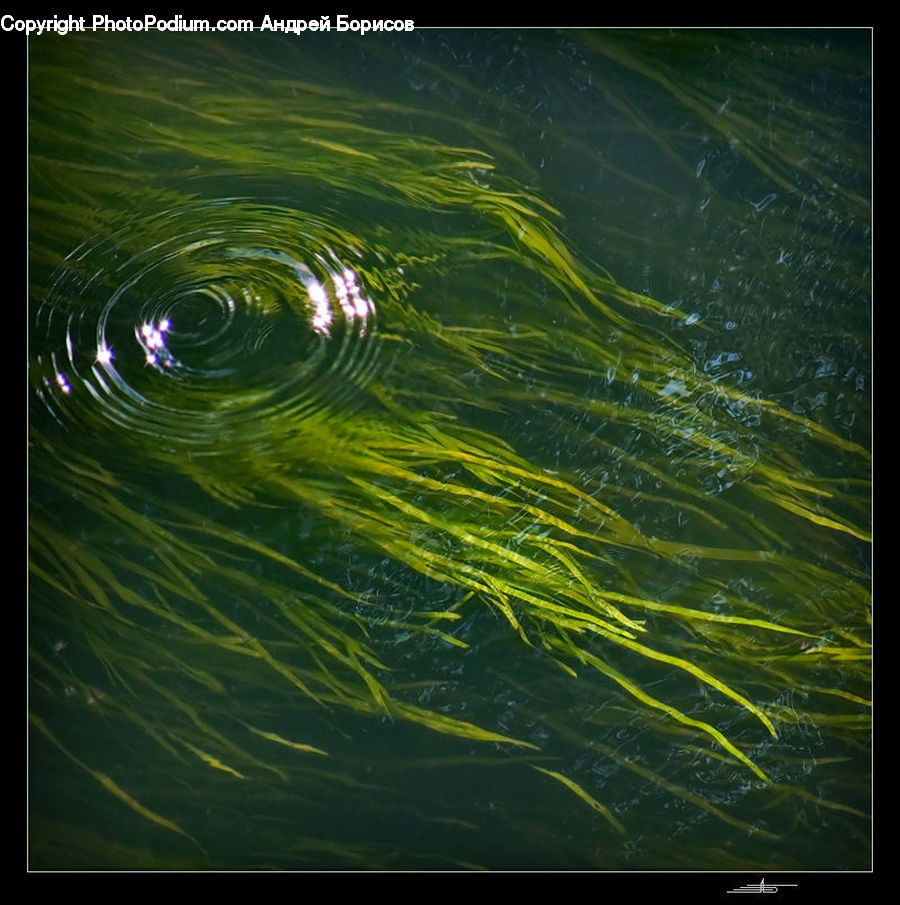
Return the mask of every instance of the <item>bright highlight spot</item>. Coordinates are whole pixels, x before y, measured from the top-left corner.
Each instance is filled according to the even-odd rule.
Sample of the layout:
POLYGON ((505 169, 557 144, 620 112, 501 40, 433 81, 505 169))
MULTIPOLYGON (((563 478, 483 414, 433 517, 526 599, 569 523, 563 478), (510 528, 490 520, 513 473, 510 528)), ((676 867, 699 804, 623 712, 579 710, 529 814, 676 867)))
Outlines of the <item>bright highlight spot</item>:
POLYGON ((318 282, 310 281, 307 288, 309 300, 313 308, 312 327, 318 332, 327 334, 333 318, 332 312, 328 303, 327 295, 323 287, 318 282))
MULTIPOLYGON (((332 274, 331 278, 333 285, 334 295, 344 317, 348 322, 357 319, 364 321, 374 309, 370 302, 362 297, 359 287, 356 282, 356 274, 349 269, 340 274, 332 274)), ((318 282, 312 278, 304 280, 312 313, 312 327, 318 332, 328 335, 334 317, 325 288, 318 282)), ((363 325, 360 332, 365 330, 363 325)))
POLYGON ((164 334, 172 327, 169 318, 164 318, 156 325, 149 322, 144 322, 137 333, 138 338, 145 351, 145 363, 149 366, 155 366, 160 365, 171 366, 173 362, 171 354, 167 348, 164 334))

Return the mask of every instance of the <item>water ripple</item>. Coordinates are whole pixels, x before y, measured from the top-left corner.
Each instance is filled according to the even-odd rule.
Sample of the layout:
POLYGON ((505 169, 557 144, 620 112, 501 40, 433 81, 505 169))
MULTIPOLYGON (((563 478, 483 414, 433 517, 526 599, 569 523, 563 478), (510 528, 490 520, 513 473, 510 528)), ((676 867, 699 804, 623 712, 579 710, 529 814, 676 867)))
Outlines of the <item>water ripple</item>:
POLYGON ((54 275, 31 330, 44 349, 33 372, 40 398, 57 420, 79 428, 96 427, 99 420, 118 429, 154 437, 165 444, 213 453, 225 442, 259 441, 272 417, 286 423, 347 414, 382 363, 375 304, 352 263, 364 255, 364 245, 354 237, 297 211, 237 201, 186 204, 153 217, 133 220, 106 237, 92 240, 73 251, 54 275))

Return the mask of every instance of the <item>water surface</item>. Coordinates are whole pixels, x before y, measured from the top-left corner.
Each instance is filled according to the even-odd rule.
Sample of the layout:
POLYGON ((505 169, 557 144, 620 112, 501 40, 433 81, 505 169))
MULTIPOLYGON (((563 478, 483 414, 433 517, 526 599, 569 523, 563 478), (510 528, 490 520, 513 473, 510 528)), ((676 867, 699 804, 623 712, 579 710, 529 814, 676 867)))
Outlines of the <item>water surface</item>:
POLYGON ((870 67, 868 32, 655 32, 460 30, 374 36, 46 35, 29 43, 30 407, 30 861, 40 869, 859 870, 869 867, 870 67))

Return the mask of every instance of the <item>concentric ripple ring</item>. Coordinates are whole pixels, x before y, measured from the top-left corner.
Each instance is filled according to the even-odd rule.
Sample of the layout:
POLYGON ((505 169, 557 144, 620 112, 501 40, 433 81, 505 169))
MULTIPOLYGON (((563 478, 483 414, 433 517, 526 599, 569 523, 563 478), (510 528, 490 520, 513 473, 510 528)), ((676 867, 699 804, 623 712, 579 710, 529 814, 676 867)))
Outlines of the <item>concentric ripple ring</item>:
POLYGON ((188 204, 139 221, 131 221, 73 251, 54 275, 50 291, 39 305, 32 328, 50 354, 40 356, 32 373, 41 398, 58 421, 95 429, 101 424, 123 431, 153 436, 171 448, 211 454, 244 440, 257 444, 273 417, 293 423, 347 414, 383 363, 374 302, 360 271, 366 248, 350 234, 296 210, 235 200, 188 204))

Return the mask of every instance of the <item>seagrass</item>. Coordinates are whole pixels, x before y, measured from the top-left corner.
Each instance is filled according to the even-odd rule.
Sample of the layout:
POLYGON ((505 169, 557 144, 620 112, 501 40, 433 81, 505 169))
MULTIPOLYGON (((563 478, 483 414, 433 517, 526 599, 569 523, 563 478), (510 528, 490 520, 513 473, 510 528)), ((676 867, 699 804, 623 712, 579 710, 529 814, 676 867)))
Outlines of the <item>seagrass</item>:
MULTIPOLYGON (((544 757, 555 745, 501 722, 490 708, 430 707, 387 639, 410 638, 451 662, 478 647, 463 626, 490 622, 548 681, 603 702, 614 725, 641 725, 696 757, 736 772, 758 801, 810 798, 779 766, 779 740, 786 727, 809 726, 848 745, 869 727, 869 595, 860 551, 871 540, 866 439, 706 374, 673 328, 689 319, 685 310, 624 286, 570 243, 561 211, 524 183, 503 134, 441 113, 307 78, 302 51, 279 45, 279 63, 262 61, 254 44, 206 36, 180 47, 150 38, 130 39, 133 68, 108 43, 49 39, 31 54, 29 182, 31 284, 30 520, 31 718, 41 737, 134 814, 210 857, 199 817, 175 820, 178 804, 129 769, 129 787, 86 759, 50 716, 68 705, 132 738, 144 737, 197 788, 245 784, 265 799, 269 782, 306 802, 326 785, 359 782, 326 766, 333 754, 301 728, 315 714, 406 723, 496 751, 594 811, 613 837, 635 831, 628 816, 544 757), (240 299, 261 348, 277 337, 287 356, 267 385, 238 364, 182 378, 125 358, 127 323, 158 298, 240 299), (377 319, 307 340, 316 357, 294 365, 284 328, 309 316, 303 300, 309 276, 303 268, 350 266, 377 309, 377 319), (557 462, 529 450, 514 424, 548 436, 560 431, 578 454, 557 462), (302 513, 313 527, 293 544, 253 527, 270 513, 302 513), (343 561, 336 538, 390 575, 375 591, 343 561), (302 716, 298 726, 253 705, 264 692, 302 716), (500 278, 523 320, 513 328, 492 298, 500 278), (96 343, 98 321, 116 338, 112 361, 96 343), (471 135, 471 147, 439 140, 444 131, 471 135), (429 588, 451 588, 445 605, 429 603, 429 588), (57 636, 79 655, 46 648, 57 636), (662 528, 645 529, 648 511, 660 514, 662 528), (679 575, 672 592, 659 576, 679 575)), ((636 72, 740 148, 746 162, 790 195, 792 167, 808 140, 791 105, 774 144, 759 141, 752 116, 770 86, 749 83, 723 122, 699 76, 678 79, 635 38, 588 33, 578 38, 623 77, 636 72)), ((557 714, 553 731, 734 829, 772 839, 778 834, 718 805, 557 714)), ((606 81, 627 128, 647 136, 684 168, 677 137, 660 130, 606 81)), ((330 847, 335 857, 376 867, 382 855, 338 838, 294 842, 296 851, 330 847)), ((856 217, 866 214, 866 201, 850 188, 834 202, 856 217)), ((859 807, 818 799, 847 820, 865 819, 859 807)), ((814 159, 800 167, 804 181, 826 181, 814 159)))

